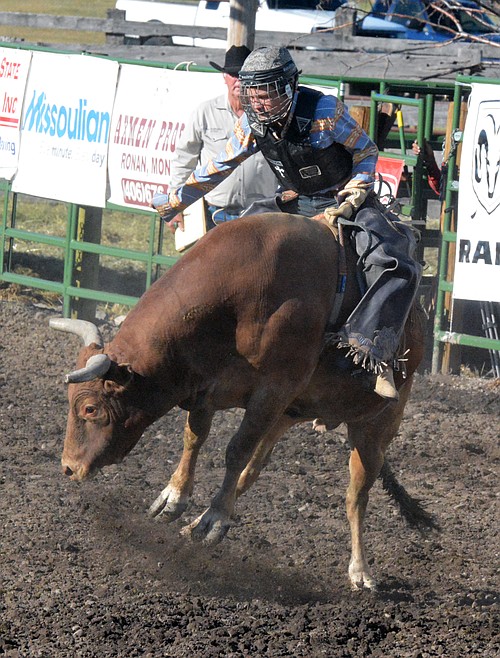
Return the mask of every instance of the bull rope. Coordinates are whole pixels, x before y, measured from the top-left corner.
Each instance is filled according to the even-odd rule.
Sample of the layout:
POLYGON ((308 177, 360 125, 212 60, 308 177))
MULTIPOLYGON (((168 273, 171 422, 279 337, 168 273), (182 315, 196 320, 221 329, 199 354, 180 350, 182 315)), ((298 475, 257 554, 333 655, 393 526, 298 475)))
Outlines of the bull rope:
POLYGON ((322 220, 332 233, 339 245, 338 275, 336 292, 332 308, 328 322, 329 325, 334 326, 340 314, 346 290, 347 276, 347 262, 345 248, 344 231, 341 223, 330 224, 322 214, 322 220))

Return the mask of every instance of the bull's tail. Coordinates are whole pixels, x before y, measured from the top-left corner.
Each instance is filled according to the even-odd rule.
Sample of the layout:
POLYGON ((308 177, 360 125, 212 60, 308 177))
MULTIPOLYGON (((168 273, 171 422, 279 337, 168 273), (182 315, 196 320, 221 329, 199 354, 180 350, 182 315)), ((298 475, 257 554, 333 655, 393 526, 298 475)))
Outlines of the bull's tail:
POLYGON ((421 532, 432 530, 440 531, 440 527, 434 515, 428 512, 420 501, 412 497, 398 481, 391 469, 386 459, 378 476, 382 479, 383 488, 394 501, 398 504, 401 514, 411 527, 415 528, 421 532))

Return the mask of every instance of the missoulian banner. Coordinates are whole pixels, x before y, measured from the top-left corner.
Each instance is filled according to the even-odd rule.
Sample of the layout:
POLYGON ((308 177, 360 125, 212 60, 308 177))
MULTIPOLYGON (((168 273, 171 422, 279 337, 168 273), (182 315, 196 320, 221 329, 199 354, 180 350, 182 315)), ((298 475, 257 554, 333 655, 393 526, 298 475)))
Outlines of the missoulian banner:
POLYGON ((83 205, 104 207, 106 202, 107 158, 112 113, 119 65, 113 61, 80 55, 65 55, 43 52, 34 52, 32 58, 26 89, 21 124, 21 146, 19 154, 18 172, 13 181, 13 191, 83 205))
POLYGON ((500 85, 473 84, 464 133, 460 170, 458 204, 457 243, 453 296, 460 299, 500 302, 500 85))

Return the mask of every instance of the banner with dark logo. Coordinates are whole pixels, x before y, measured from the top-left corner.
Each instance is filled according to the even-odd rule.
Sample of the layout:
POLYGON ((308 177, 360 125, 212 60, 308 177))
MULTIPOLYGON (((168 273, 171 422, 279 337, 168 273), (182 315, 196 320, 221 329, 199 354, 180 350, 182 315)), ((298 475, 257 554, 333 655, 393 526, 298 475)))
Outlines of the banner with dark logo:
POLYGON ((482 84, 473 84, 464 134, 459 181, 456 261, 453 288, 453 296, 461 299, 484 301, 500 301, 500 85, 482 84))
POLYGON ((396 198, 404 167, 404 160, 382 156, 379 156, 377 163, 374 189, 380 200, 384 205, 388 205, 395 198, 396 198))

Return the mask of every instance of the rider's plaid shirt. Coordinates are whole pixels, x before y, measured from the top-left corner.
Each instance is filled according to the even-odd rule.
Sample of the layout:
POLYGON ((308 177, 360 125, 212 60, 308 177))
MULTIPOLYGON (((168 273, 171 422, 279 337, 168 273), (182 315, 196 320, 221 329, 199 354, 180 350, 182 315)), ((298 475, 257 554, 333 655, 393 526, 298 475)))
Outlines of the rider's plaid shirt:
MULTIPOLYGON (((352 179, 373 183, 378 155, 378 149, 359 125, 349 114, 345 105, 334 96, 325 94, 318 102, 309 133, 310 144, 314 148, 323 149, 335 142, 343 145, 353 158, 352 179)), ((169 198, 172 208, 182 210, 209 192, 232 173, 239 164, 259 150, 247 117, 244 113, 235 125, 233 134, 226 144, 225 149, 216 157, 194 171, 184 185, 171 192, 169 198)))

